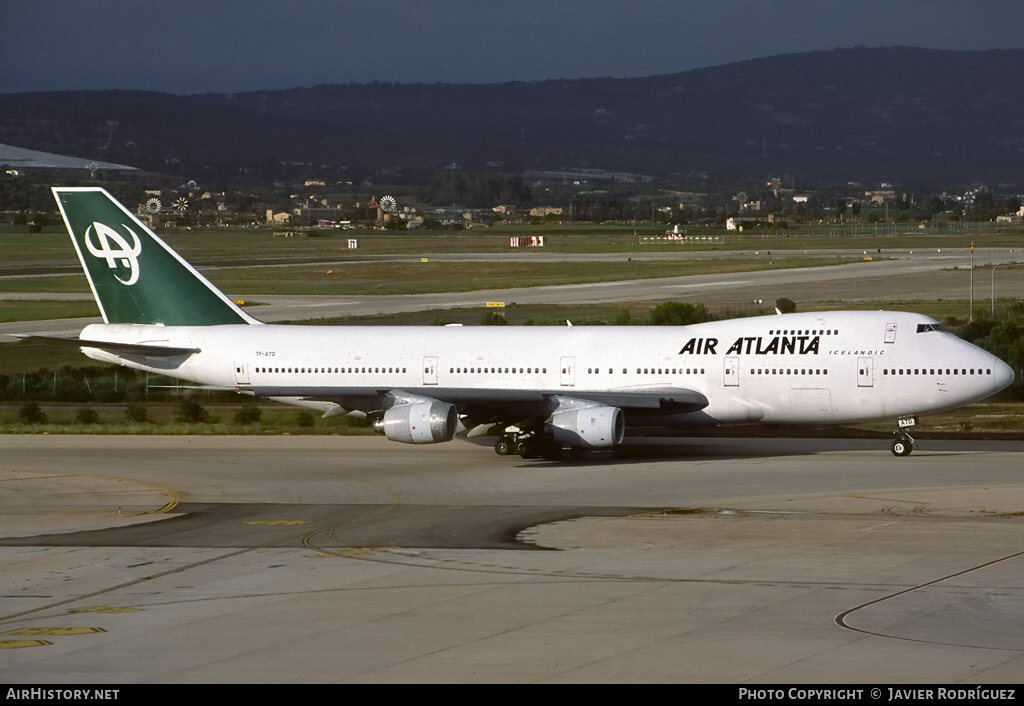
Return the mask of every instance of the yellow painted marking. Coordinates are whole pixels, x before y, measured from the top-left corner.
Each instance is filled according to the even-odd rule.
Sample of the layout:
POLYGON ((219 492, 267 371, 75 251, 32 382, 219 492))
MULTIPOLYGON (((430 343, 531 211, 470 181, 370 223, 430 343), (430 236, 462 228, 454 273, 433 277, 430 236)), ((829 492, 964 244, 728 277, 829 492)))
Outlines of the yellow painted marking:
MULTIPOLYGON (((313 544, 313 538, 319 534, 332 532, 334 528, 354 524, 385 513, 398 505, 401 501, 400 495, 395 491, 389 487, 368 481, 361 481, 374 486, 391 494, 393 498, 392 503, 386 507, 369 513, 366 515, 350 519, 336 524, 332 526, 316 530, 306 535, 303 539, 303 545, 309 548, 322 553, 327 556, 337 557, 342 555, 337 553, 317 546, 313 544)), ((379 549, 389 549, 391 548, 383 547, 379 549)))
POLYGON ((324 549, 319 549, 323 554, 314 555, 309 558, 357 558, 369 556, 374 552, 383 551, 389 551, 395 549, 395 547, 348 547, 334 552, 324 549))
MULTIPOLYGON (((127 483, 139 486, 149 487, 150 491, 141 491, 133 489, 126 492, 132 493, 156 491, 167 494, 171 498, 163 507, 154 511, 144 511, 132 514, 162 514, 170 512, 180 503, 181 498, 179 493, 169 488, 146 482, 118 477, 93 474, 57 474, 41 476, 21 475, 30 472, 13 470, 8 472, 16 475, 5 480, 31 480, 51 478, 70 478, 74 477, 95 478, 127 483)), ((99 491, 95 494, 117 493, 126 491, 99 491)), ((77 493, 67 493, 72 495, 77 493)))
POLYGON ((62 635, 74 635, 107 632, 101 628, 75 627, 39 627, 37 628, 21 628, 3 633, 3 635, 15 635, 19 636, 38 635, 47 635, 51 636, 62 635))
POLYGON ((121 613, 138 612, 138 608, 124 607, 96 606, 91 606, 89 607, 85 607, 72 609, 71 612, 88 612, 111 613, 121 613))
POLYGON ((425 258, 421 258, 421 262, 425 263, 428 262, 428 258, 424 257, 425 258))
POLYGON ((158 488, 137 490, 139 489, 135 489, 127 491, 123 490, 101 491, 93 491, 89 490, 81 491, 58 493, 46 493, 44 497, 71 497, 85 495, 123 495, 127 493, 135 494, 142 493, 159 493, 164 494, 168 491, 158 488))
POLYGON ((892 498, 876 497, 864 495, 847 495, 842 497, 847 497, 857 499, 862 499, 887 502, 901 503, 919 505, 926 505, 931 504, 930 502, 912 499, 908 500, 892 498))
POLYGON ((347 558, 356 557, 362 557, 369 556, 373 550, 372 548, 349 548, 338 552, 337 553, 338 556, 347 558))
POLYGON ((0 640, 0 649, 9 649, 52 645, 51 642, 44 640, 0 640))
POLYGON ((244 521, 239 524, 251 525, 272 526, 292 526, 309 524, 312 521, 304 520, 264 520, 262 521, 244 521))

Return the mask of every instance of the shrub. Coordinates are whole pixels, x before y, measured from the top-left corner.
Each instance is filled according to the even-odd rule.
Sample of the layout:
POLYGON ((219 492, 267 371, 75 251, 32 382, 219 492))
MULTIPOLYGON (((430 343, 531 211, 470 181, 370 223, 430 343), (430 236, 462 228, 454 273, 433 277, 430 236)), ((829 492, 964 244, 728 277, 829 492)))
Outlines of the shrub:
POLYGON ((148 410, 143 406, 137 403, 133 403, 128 405, 125 411, 125 417, 127 421, 135 423, 144 423, 149 421, 148 414, 148 410))
POLYGON ((262 410, 253 403, 246 403, 234 414, 234 424, 251 424, 259 422, 261 418, 262 410))
POLYGON ((78 424, 96 424, 100 422, 98 413, 90 407, 86 406, 78 409, 76 412, 75 419, 78 424))
POLYGON ((38 403, 30 402, 23 405, 19 410, 18 415, 18 419, 21 423, 30 424, 45 424, 47 421, 47 415, 43 412, 38 403))
POLYGON ((775 306, 781 313, 793 313, 797 311, 797 305, 793 300, 786 298, 780 298, 776 300, 775 306))
POLYGON ((178 421, 188 423, 207 423, 211 421, 210 414, 194 399, 190 398, 183 401, 179 406, 177 416, 178 421))
POLYGON ((702 303, 697 305, 672 301, 667 301, 652 308, 649 313, 649 324, 654 325, 690 325, 710 321, 714 318, 702 303))
POLYGON ((509 325, 504 313, 492 311, 487 311, 481 316, 480 325, 485 326, 502 326, 509 325))

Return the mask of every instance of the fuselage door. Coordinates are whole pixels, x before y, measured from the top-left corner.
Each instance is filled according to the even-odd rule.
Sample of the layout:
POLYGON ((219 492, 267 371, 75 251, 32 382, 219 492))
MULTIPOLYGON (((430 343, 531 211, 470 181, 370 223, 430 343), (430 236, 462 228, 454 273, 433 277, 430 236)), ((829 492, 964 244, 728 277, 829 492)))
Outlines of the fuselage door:
POLYGON ((859 387, 873 387, 873 381, 874 373, 872 357, 859 357, 857 364, 858 370, 857 374, 858 384, 859 387))
POLYGON ((438 360, 436 356, 425 356, 423 360, 423 385, 438 385, 437 370, 437 364, 438 360))
POLYGON ((561 386, 575 386, 575 358, 572 356, 565 356, 560 358, 560 382, 561 386))
POLYGON ((885 336, 884 341, 886 344, 890 344, 895 343, 896 337, 897 327, 897 323, 887 323, 885 329, 885 336))
POLYGON ((724 359, 724 386, 739 386, 739 366, 738 357, 733 356, 729 356, 724 359))
POLYGON ((247 385, 250 383, 247 364, 242 361, 236 361, 234 365, 235 367, 235 378, 236 384, 243 385, 247 385))

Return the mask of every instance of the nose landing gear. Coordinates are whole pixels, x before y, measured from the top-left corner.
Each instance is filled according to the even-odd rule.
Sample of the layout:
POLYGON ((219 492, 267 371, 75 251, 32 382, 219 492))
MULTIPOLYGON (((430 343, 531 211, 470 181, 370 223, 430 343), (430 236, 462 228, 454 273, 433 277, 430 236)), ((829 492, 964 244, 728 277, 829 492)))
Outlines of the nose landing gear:
POLYGON ((897 438, 891 443, 891 452, 896 456, 909 456, 913 450, 914 439, 904 430, 896 432, 897 438))
POLYGON ((898 419, 898 428, 894 433, 896 437, 891 445, 891 452, 896 456, 909 456, 913 450, 914 440, 909 432, 909 428, 916 424, 916 417, 905 417, 898 419))

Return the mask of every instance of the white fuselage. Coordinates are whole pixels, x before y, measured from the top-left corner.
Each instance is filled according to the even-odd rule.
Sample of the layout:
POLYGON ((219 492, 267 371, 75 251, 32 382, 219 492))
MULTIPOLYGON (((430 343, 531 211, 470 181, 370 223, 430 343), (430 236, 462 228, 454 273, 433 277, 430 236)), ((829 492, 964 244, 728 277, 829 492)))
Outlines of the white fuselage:
MULTIPOLYGON (((446 389, 537 392, 586 399, 588 392, 637 392, 675 388, 699 392, 709 400, 705 409, 663 420, 670 426, 701 423, 844 423, 936 413, 989 397, 1012 382, 1013 370, 994 356, 942 330, 933 319, 912 313, 843 311, 792 314, 720 321, 681 327, 437 327, 246 325, 175 327, 95 324, 82 331, 82 339, 195 347, 200 353, 161 361, 83 348, 89 356, 200 383, 268 393, 301 404, 305 394, 330 398, 330 392, 369 388, 402 390, 415 395, 444 398, 446 389)), ((627 422, 653 421, 637 413, 627 422)))

